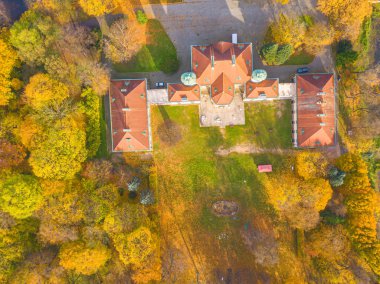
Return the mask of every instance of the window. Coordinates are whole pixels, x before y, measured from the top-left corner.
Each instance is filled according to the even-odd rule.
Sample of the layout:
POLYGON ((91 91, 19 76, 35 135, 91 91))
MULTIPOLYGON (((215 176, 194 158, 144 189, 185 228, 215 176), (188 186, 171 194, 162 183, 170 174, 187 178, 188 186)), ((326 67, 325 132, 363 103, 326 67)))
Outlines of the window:
POLYGON ((115 102, 116 100, 117 99, 113 97, 112 100, 112 102, 115 102))
POLYGON ((305 132, 305 131, 302 127, 301 129, 301 134, 302 136, 305 132))
POLYGON ((300 94, 304 94, 304 89, 301 88, 300 90, 300 94))
POLYGON ((146 136, 146 131, 144 130, 140 133, 145 136, 146 136))
POLYGON ((214 89, 214 93, 217 93, 218 92, 218 88, 215 87, 214 89))
POLYGON ((238 80, 241 80, 241 78, 242 77, 238 76, 237 75, 236 80, 240 81, 238 80))
POLYGON ((251 86, 249 86, 249 91, 253 91, 253 87, 251 86))
POLYGON ((326 125, 323 121, 322 123, 321 121, 320 126, 325 126, 326 125))
POLYGON ((259 93, 259 97, 266 97, 266 93, 262 91, 260 92, 259 93))
POLYGON ((140 94, 140 98, 145 98, 145 95, 144 94, 140 94))
POLYGON ((129 86, 130 82, 131 81, 124 81, 124 85, 127 86, 129 86))
POLYGON ((188 99, 186 95, 182 95, 181 97, 181 101, 187 101, 188 99))
POLYGON ((195 62, 194 63, 195 68, 198 68, 198 64, 199 63, 195 62))
POLYGON ((246 63, 249 67, 250 63, 250 60, 246 60, 246 63))
POLYGON ((229 91, 232 91, 232 87, 230 85, 228 88, 229 91))
POLYGON ((125 139, 127 140, 125 141, 130 142, 131 140, 131 138, 129 137, 125 139))
POLYGON ((127 91, 127 89, 123 88, 119 90, 123 93, 126 93, 127 91))

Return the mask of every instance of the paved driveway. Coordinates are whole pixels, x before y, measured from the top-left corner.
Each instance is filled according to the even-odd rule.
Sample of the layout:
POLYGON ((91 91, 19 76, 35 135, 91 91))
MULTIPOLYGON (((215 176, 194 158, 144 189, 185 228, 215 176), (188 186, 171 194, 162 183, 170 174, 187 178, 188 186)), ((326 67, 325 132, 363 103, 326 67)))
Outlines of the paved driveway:
MULTIPOLYGON (((190 46, 194 44, 210 44, 221 40, 230 41, 232 33, 238 33, 238 42, 251 42, 255 45, 263 40, 269 23, 274 20, 282 13, 300 15, 304 13, 323 19, 323 16, 314 9, 315 5, 315 0, 293 0, 287 5, 281 5, 272 0, 184 0, 182 4, 162 5, 146 5, 143 8, 149 17, 156 18, 160 20, 176 47, 181 62, 180 69, 175 74, 167 75, 161 72, 138 74, 132 74, 132 76, 139 77, 147 77, 151 83, 162 81, 172 83, 179 82, 181 74, 190 70, 190 46)), ((265 67, 268 73, 269 77, 278 78, 283 82, 289 82, 292 73, 294 74, 298 66, 283 66, 279 67, 265 67)), ((330 51, 326 49, 326 53, 309 65, 312 71, 319 72, 332 70, 330 51)), ((263 68, 259 55, 254 51, 254 63, 256 68, 263 68)), ((115 76, 123 77, 123 74, 115 74, 115 76)))

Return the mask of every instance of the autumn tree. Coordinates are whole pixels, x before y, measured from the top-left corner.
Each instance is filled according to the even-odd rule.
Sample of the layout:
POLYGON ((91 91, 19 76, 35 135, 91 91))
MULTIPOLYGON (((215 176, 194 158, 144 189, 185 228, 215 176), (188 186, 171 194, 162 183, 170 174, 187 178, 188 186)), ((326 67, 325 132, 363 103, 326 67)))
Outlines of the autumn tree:
POLYGON ((305 37, 305 50, 309 53, 315 55, 317 55, 321 53, 325 47, 330 45, 333 43, 334 37, 334 29, 329 26, 328 25, 321 22, 318 22, 309 27, 308 28, 305 37))
POLYGON ((45 60, 48 54, 52 53, 54 49, 51 47, 57 38, 59 33, 57 27, 50 17, 43 14, 35 10, 28 10, 21 16, 20 20, 14 23, 10 30, 10 42, 17 50, 18 54, 21 59, 29 64, 42 64, 45 60))
POLYGON ((80 182, 75 180, 65 182, 61 181, 43 181, 42 186, 45 197, 45 201, 42 207, 37 213, 41 223, 39 229, 38 236, 40 241, 49 244, 60 244, 69 241, 73 241, 79 239, 79 233, 80 225, 85 218, 85 193, 80 182))
POLYGON ((112 178, 112 176, 113 166, 111 162, 107 160, 92 160, 87 162, 82 173, 83 176, 92 181, 96 184, 101 186, 106 184, 110 182, 112 178))
POLYGON ((23 147, 19 145, 10 143, 10 142, 5 139, 0 139, 0 169, 4 169, 13 167, 19 165, 24 159, 26 155, 25 151, 23 147))
POLYGON ((79 0, 79 3, 82 8, 85 12, 86 13, 91 16, 101 16, 105 14, 107 14, 111 12, 116 8, 116 4, 115 0, 79 0))
POLYGON ((296 172, 299 176, 305 180, 325 176, 325 173, 327 165, 327 161, 321 153, 317 152, 312 152, 304 151, 296 154, 296 162, 295 166, 296 172))
POLYGON ((353 40, 356 40, 359 34, 361 24, 365 18, 370 16, 372 12, 372 6, 370 1, 354 0, 318 0, 318 9, 329 18, 331 23, 340 34, 340 37, 344 36, 348 37, 353 40))
POLYGON ((307 180, 302 180, 290 174, 285 173, 278 177, 270 179, 266 184, 265 188, 268 196, 269 203, 290 223, 292 227, 307 230, 315 227, 319 220, 319 211, 323 210, 326 206, 328 201, 332 195, 332 190, 327 180, 320 178, 314 178, 307 180))
POLYGON ((114 22, 111 26, 109 32, 108 37, 105 41, 105 54, 108 58, 114 62, 126 62, 135 55, 141 48, 143 44, 141 33, 143 32, 138 22, 129 20, 124 18, 114 22))
POLYGON ((109 249, 101 243, 96 242, 92 244, 85 243, 82 241, 78 241, 74 242, 65 243, 60 249, 59 257, 60 259, 60 265, 66 269, 73 270, 78 273, 86 275, 90 275, 95 273, 103 266, 104 266, 111 256, 109 249))
POLYGON ((120 235, 114 240, 116 249, 119 253, 119 257, 125 265, 133 265, 138 266, 142 264, 157 248, 157 237, 151 232, 149 228, 142 226, 127 235, 120 235))
POLYGON ((345 198, 345 203, 347 207, 348 222, 348 226, 351 240, 354 246, 360 253, 377 275, 380 275, 380 243, 377 237, 375 213, 375 197, 374 192, 369 181, 367 165, 361 156, 355 153, 347 153, 339 158, 337 162, 337 167, 347 173, 341 188, 345 198))
POLYGON ((30 219, 15 220, 6 213, 0 211, 0 283, 8 283, 11 275, 15 268, 16 264, 22 261, 25 255, 30 252, 35 243, 33 236, 38 228, 38 223, 30 219))
POLYGON ((17 174, 6 179, 1 185, 0 198, 0 206, 3 211, 8 213, 14 217, 20 219, 26 218, 32 215, 42 204, 43 199, 41 191, 41 187, 37 179, 34 176, 17 174))
POLYGON ((47 134, 47 138, 35 147, 31 152, 29 162, 36 176, 48 179, 60 179, 64 180, 73 178, 75 174, 81 170, 81 164, 86 158, 87 153, 85 146, 85 133, 79 129, 73 129, 65 128, 60 130, 50 129, 47 134))
POLYGON ((291 17, 281 14, 279 18, 276 22, 272 23, 270 27, 270 31, 273 41, 276 43, 285 45, 286 44, 290 44, 293 48, 297 48, 303 44, 305 35, 306 29, 305 25, 297 18, 291 17))
POLYGON ((75 16, 76 10, 75 4, 73 0, 38 0, 40 1, 36 1, 36 7, 46 12, 58 22, 62 24, 68 23, 68 22, 72 20, 73 16, 75 16))
POLYGON ((52 78, 48 74, 39 73, 30 78, 30 83, 26 86, 24 95, 28 104, 33 108, 39 110, 46 106, 53 105, 60 105, 65 99, 69 97, 69 92, 67 87, 62 83, 52 78))
MULTIPOLYGON (((14 68, 18 66, 18 57, 16 52, 5 40, 0 37, 0 60, 1 64, 0 71, 0 105, 7 105, 10 99, 13 98, 14 81, 12 81, 12 73, 14 68)), ((5 33, 5 30, 1 30, 0 33, 5 33)), ((16 80, 18 79, 13 79, 16 80)))

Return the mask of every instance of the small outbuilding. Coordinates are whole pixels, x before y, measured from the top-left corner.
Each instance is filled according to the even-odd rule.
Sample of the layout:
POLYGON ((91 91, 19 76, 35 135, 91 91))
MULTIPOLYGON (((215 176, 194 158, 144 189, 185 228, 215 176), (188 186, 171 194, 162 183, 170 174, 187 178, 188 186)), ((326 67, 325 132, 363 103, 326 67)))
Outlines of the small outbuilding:
POLYGON ((258 169, 259 173, 273 172, 272 171, 272 165, 258 165, 258 169))

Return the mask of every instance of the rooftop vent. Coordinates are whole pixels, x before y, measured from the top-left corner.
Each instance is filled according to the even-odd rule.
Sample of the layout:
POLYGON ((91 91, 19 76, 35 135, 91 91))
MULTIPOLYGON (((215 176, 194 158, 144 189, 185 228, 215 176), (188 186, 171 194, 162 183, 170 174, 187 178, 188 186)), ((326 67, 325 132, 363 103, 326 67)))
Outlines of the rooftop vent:
POLYGON ((319 92, 318 91, 317 96, 323 96, 327 94, 324 92, 319 92))
POLYGON ((130 84, 130 81, 126 80, 125 82, 124 80, 124 85, 127 86, 131 85, 130 84))
POLYGON ((319 113, 318 115, 317 113, 317 117, 325 117, 327 115, 323 113, 319 113))

